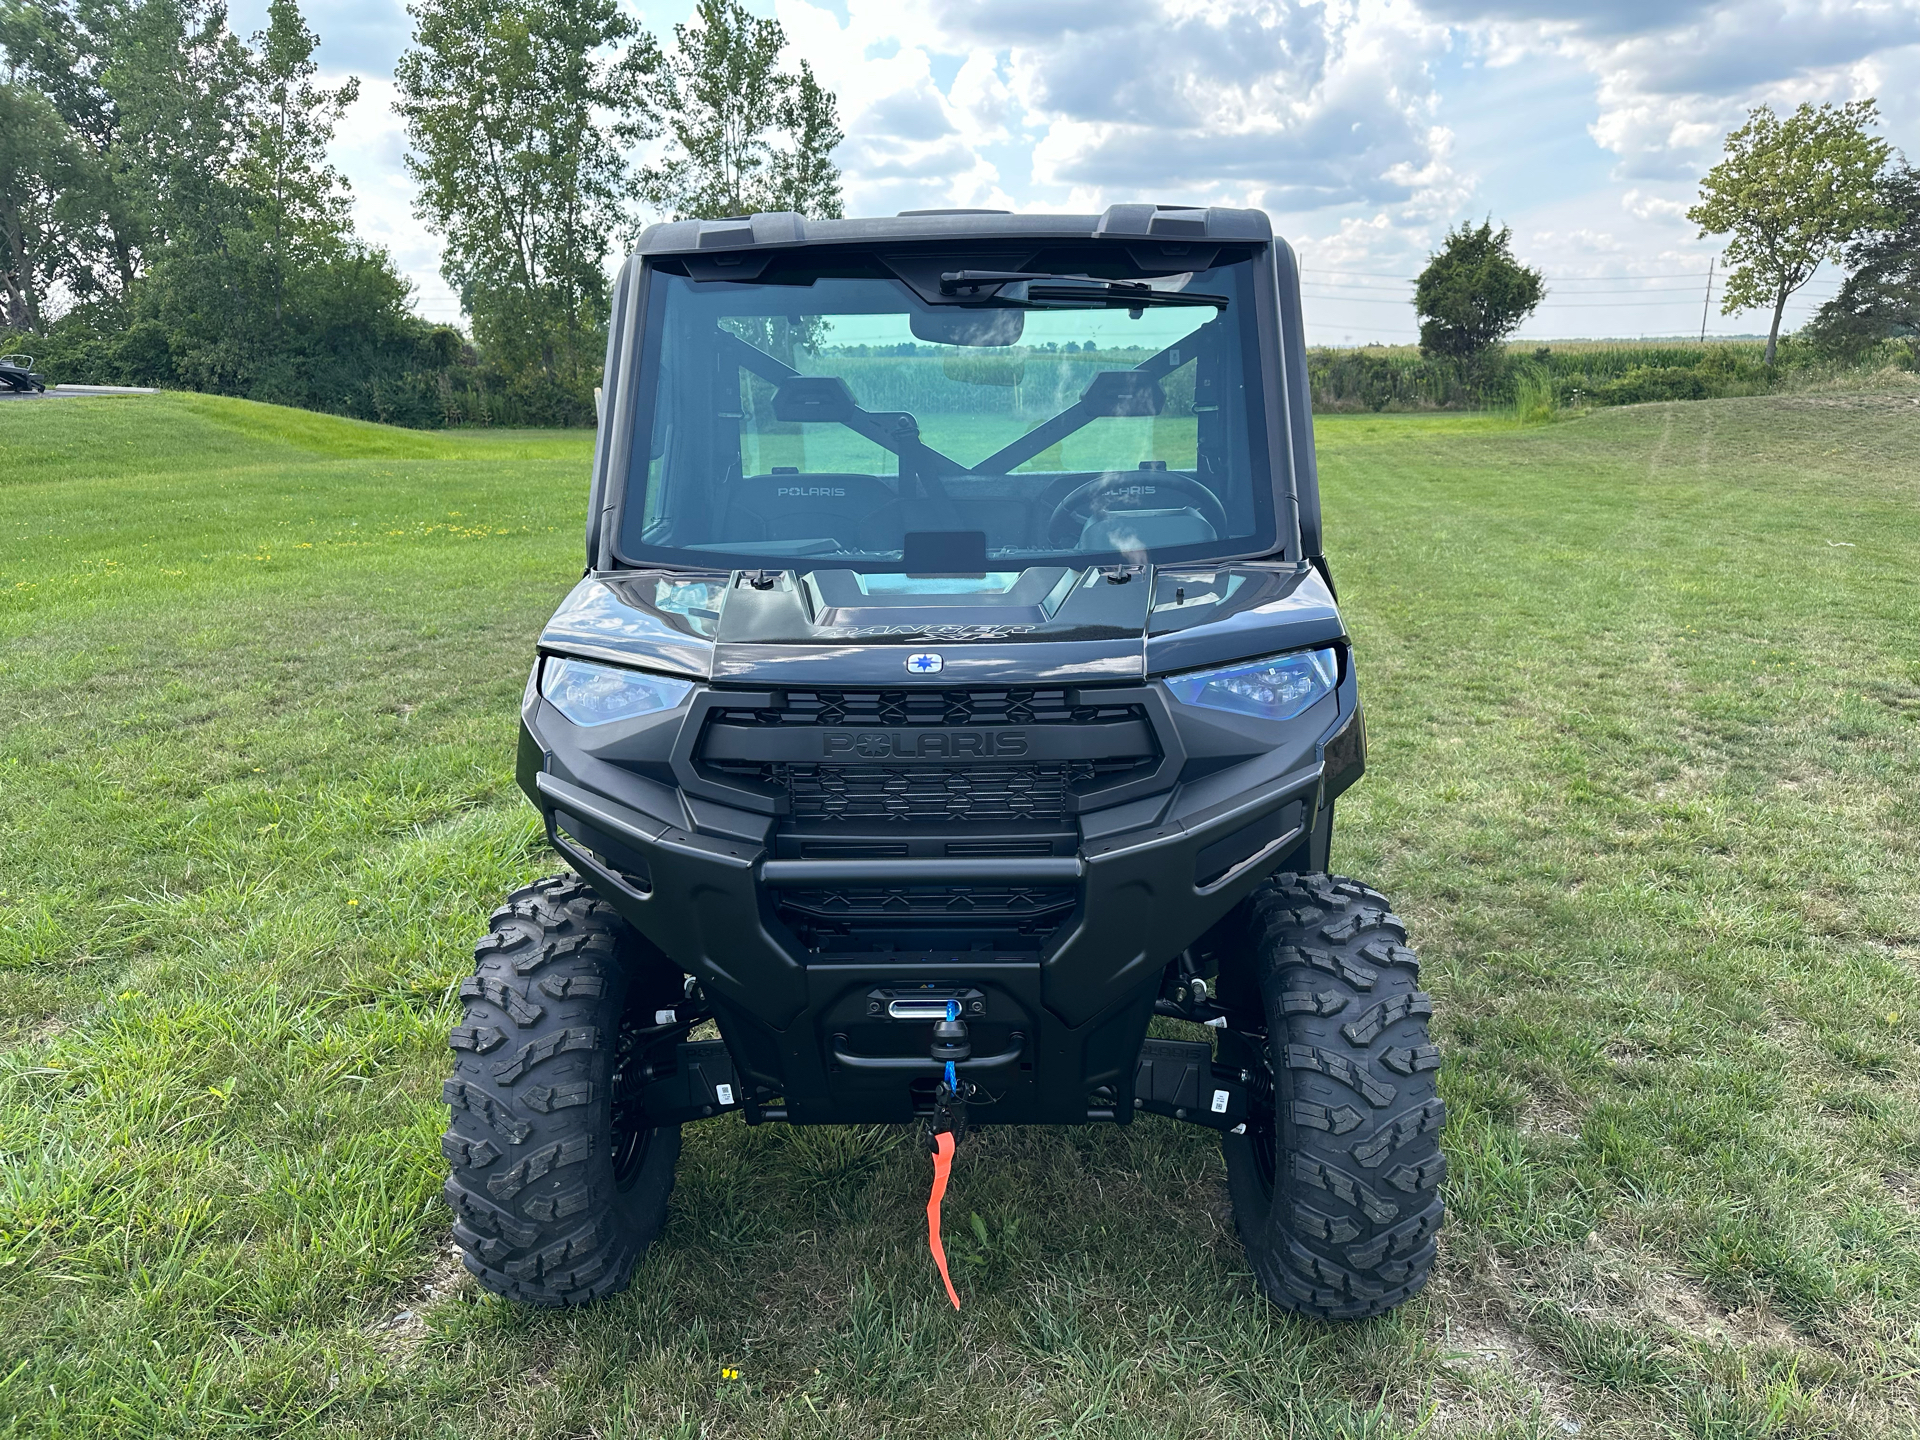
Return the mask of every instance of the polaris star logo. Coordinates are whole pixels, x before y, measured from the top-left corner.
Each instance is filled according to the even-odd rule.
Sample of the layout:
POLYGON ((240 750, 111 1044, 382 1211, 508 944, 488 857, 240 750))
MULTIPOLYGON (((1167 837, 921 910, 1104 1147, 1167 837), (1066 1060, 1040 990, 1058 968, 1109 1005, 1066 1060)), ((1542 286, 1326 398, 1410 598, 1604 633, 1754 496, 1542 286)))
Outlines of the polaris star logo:
POLYGON ((1020 730, 983 728, 970 730, 884 731, 831 732, 822 735, 822 758, 875 760, 984 759, 1027 755, 1029 748, 1028 737, 1020 730))
POLYGON ((905 662, 908 671, 915 674, 932 674, 940 672, 943 667, 943 660, 940 654, 928 652, 910 654, 905 662))

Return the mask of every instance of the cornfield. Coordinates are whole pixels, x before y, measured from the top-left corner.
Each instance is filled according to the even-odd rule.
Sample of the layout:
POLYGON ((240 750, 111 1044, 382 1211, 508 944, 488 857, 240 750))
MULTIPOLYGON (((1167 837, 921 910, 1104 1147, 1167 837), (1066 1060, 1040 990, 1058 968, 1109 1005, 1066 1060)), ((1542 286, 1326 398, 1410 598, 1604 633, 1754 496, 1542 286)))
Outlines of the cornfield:
POLYGON ((1764 392, 1769 386, 1760 342, 1720 341, 1704 343, 1575 341, 1536 347, 1513 346, 1470 360, 1423 356, 1412 346, 1310 350, 1309 373, 1315 409, 1325 412, 1507 407, 1523 399, 1529 404, 1608 405, 1658 400, 1702 399, 1764 392))

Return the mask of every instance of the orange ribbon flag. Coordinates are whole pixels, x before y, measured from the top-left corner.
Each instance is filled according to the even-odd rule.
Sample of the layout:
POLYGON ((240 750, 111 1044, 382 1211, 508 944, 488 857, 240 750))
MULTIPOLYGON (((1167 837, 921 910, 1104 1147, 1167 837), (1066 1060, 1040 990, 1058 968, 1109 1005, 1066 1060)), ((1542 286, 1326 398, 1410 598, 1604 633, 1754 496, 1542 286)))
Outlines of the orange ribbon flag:
POLYGON ((933 1154, 934 1176, 931 1194, 927 1207, 929 1246, 950 1300, 956 1310, 960 1309, 960 1301, 951 1280, 941 1236, 941 1209, 948 1182, 955 1145, 952 1133, 944 1132, 934 1136, 935 1149, 933 1154))

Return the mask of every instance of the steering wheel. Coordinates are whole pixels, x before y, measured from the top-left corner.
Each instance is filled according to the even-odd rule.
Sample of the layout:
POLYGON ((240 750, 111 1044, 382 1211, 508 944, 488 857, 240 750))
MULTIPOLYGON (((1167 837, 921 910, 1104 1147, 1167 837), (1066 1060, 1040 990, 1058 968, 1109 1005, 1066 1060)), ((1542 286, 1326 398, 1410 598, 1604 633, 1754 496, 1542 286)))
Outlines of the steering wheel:
POLYGON ((1113 501, 1139 501, 1143 492, 1158 498, 1160 491, 1173 491, 1191 503, 1214 529, 1216 537, 1228 534, 1229 525, 1223 506, 1214 492, 1196 479, 1179 471, 1110 471, 1076 487, 1058 502, 1047 522, 1045 534, 1049 545, 1057 549, 1071 549, 1095 514, 1118 509, 1173 508, 1164 504, 1116 506, 1113 501), (1066 521, 1073 521, 1072 535, 1063 535, 1066 521))

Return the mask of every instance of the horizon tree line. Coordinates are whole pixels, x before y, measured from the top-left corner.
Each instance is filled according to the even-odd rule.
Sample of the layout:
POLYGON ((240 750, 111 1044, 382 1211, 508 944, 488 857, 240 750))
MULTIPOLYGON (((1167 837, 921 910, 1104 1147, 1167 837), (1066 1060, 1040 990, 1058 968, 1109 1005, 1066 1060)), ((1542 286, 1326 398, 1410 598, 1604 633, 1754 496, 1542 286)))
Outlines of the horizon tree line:
POLYGON ((245 39, 232 32, 223 0, 0 0, 0 350, 30 343, 56 373, 106 383, 149 383, 206 390, 416 425, 476 420, 590 422, 609 302, 607 257, 647 220, 791 207, 816 216, 840 213, 837 104, 805 64, 783 69, 784 32, 731 0, 703 0, 666 47, 609 0, 416 0, 414 38, 395 70, 421 219, 445 241, 441 271, 459 294, 473 334, 420 320, 391 256, 355 233, 348 182, 327 160, 329 145, 360 83, 319 84, 316 36, 294 0, 271 0, 266 28, 245 39), (655 162, 636 164, 635 148, 657 140, 655 162))

